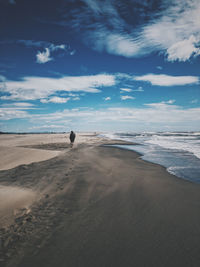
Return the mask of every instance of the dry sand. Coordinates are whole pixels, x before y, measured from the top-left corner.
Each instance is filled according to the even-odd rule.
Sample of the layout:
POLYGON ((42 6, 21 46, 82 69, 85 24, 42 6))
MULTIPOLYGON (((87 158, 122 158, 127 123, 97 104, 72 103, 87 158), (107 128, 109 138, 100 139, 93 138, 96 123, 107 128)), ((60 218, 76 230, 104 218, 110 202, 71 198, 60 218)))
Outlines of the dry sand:
MULTIPOLYGON (((64 149, 68 148, 68 144, 69 136, 68 134, 19 134, 15 135, 7 134, 0 134, 0 151, 1 157, 0 166, 0 170, 10 169, 23 164, 29 164, 33 162, 38 162, 52 158, 57 156, 64 149), (57 144, 57 146, 49 149, 48 144, 57 144), (39 150, 33 148, 42 148, 39 150)), ((77 135, 76 144, 87 142, 91 137, 95 137, 94 134, 86 133, 81 135, 77 135)), ((95 142, 95 138, 93 138, 92 141, 95 142)))
MULTIPOLYGON (((199 242, 200 230, 200 201, 199 186, 172 176, 161 166, 143 161, 136 152, 101 145, 109 142, 94 135, 79 134, 75 145, 71 150, 66 142, 66 135, 54 136, 47 136, 44 142, 43 137, 34 135, 34 140, 26 136, 26 142, 19 138, 17 144, 13 136, 13 144, 24 145, 29 149, 56 151, 63 151, 58 155, 50 159, 0 171, 0 195, 3 188, 8 191, 0 198, 10 200, 9 189, 15 188, 15 202, 21 194, 22 199, 8 225, 4 225, 0 230, 1 239, 0 244, 0 265, 7 267, 48 267, 58 266, 63 267, 80 267, 157 266, 200 266, 200 246, 199 242), (18 190, 24 190, 22 194, 18 190)), ((8 203, 12 208, 2 208, 2 213, 13 209, 13 204, 8 203)))
POLYGON ((36 193, 29 189, 24 189, 19 187, 9 186, 0 186, 0 228, 8 226, 13 223, 16 216, 20 216, 22 211, 26 211, 29 210, 29 207, 36 198, 36 193))

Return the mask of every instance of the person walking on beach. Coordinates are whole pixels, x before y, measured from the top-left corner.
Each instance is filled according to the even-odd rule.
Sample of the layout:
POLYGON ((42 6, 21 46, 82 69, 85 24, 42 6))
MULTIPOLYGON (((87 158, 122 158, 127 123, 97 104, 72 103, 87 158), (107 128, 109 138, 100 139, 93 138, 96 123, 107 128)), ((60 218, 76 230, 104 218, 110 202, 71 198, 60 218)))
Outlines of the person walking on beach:
POLYGON ((72 148, 73 146, 73 144, 75 140, 76 135, 75 134, 72 130, 69 137, 70 138, 71 146, 72 148))

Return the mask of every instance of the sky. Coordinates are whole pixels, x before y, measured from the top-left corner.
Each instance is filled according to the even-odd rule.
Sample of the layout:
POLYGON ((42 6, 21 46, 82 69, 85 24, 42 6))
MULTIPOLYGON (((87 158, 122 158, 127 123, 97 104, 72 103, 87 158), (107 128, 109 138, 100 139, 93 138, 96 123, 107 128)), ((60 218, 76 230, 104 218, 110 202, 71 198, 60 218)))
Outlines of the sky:
POLYGON ((200 0, 55 0, 0 0, 0 127, 0 131, 9 132, 67 132, 71 130, 78 131, 132 132, 163 131, 200 131, 200 0))

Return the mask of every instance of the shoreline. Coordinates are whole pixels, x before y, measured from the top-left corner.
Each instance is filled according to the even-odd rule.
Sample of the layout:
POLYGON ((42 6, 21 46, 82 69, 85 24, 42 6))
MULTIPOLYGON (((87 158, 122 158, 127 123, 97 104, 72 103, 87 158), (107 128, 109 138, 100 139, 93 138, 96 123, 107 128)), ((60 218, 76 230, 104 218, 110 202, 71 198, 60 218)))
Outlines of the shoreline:
MULTIPOLYGON (((149 163, 156 166, 159 166, 171 176, 175 178, 174 179, 182 180, 187 183, 195 185, 200 186, 200 182, 196 182, 192 180, 188 179, 190 178, 185 178, 172 173, 167 170, 167 166, 166 168, 164 165, 145 159, 141 157, 145 156, 141 153, 137 151, 132 149, 128 149, 126 148, 120 147, 117 145, 109 145, 107 146, 113 148, 111 147, 113 146, 115 148, 123 150, 131 151, 137 154, 138 155, 138 159, 147 163, 149 163)), ((139 145, 141 144, 134 143, 134 145, 139 145)), ((108 145, 104 145, 106 146, 108 145)))
MULTIPOLYGON (((164 167, 157 164, 144 161, 138 152, 112 147, 104 146, 105 140, 94 138, 82 143, 80 142, 70 150, 64 149, 63 153, 54 158, 44 161, 21 166, 5 171, 0 171, 0 185, 11 186, 31 190, 36 197, 27 207, 20 209, 15 215, 11 224, 5 228, 0 228, 1 241, 0 265, 7 267, 32 267, 41 266, 46 267, 63 266, 80 266, 95 267, 110 266, 166 266, 198 266, 200 262, 199 252, 200 248, 198 238, 200 231, 199 221, 200 217, 199 212, 200 198, 198 185, 188 182, 168 173, 164 167)), ((62 144, 54 143, 50 144, 42 144, 50 149, 55 149, 62 144)))
MULTIPOLYGON (((185 176, 179 173, 179 174, 169 170, 172 166, 168 166, 160 163, 155 160, 153 160, 145 158, 146 155, 138 151, 133 148, 129 148, 128 149, 128 145, 134 145, 143 146, 143 144, 138 143, 134 143, 132 144, 119 144, 109 145, 115 147, 122 149, 133 151, 139 154, 141 159, 141 160, 152 163, 152 164, 156 164, 161 166, 165 168, 167 172, 175 177, 191 183, 199 185, 200 184, 200 180, 196 177, 196 178, 191 177, 187 175, 188 176, 185 176), (127 146, 127 147, 123 147, 124 145, 127 146)), ((198 157, 197 159, 199 160, 198 157)))

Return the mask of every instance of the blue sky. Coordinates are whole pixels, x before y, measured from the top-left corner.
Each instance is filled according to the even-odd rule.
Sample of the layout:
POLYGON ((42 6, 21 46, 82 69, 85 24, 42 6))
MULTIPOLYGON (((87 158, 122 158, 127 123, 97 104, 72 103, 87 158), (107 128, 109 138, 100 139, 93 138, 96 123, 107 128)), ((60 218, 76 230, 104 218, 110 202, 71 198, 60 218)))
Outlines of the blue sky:
POLYGON ((200 27, 200 0, 126 0, 60 0, 56 1, 46 0, 41 1, 33 0, 0 0, 0 16, 1 20, 0 41, 0 131, 19 132, 68 131, 72 129, 78 131, 200 131, 200 126, 200 27))

